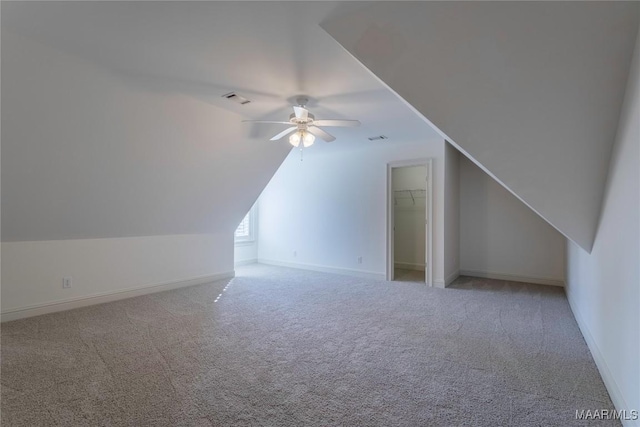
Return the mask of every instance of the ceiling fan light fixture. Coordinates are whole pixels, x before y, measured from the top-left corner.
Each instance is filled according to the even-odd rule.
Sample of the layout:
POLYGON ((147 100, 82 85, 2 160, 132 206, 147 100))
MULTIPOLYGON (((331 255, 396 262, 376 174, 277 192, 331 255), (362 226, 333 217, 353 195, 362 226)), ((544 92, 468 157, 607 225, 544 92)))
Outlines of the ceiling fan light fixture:
POLYGON ((300 144, 302 138, 301 137, 301 132, 299 131, 294 132, 289 138, 289 143, 294 147, 298 147, 300 144))
POLYGON ((316 137, 312 134, 304 130, 298 130, 289 137, 289 143, 294 147, 299 147, 301 142, 304 148, 309 147, 313 145, 316 137))
POLYGON ((315 140, 315 136, 314 135, 310 133, 305 131, 303 137, 302 136, 303 145, 305 148, 309 147, 313 145, 315 140))

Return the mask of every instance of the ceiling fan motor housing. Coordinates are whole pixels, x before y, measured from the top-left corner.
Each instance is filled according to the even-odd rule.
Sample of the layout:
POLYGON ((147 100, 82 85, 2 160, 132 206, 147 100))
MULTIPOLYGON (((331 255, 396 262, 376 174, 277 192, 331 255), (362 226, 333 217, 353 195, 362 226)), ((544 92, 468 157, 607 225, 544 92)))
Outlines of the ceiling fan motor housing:
POLYGON ((303 123, 307 123, 307 124, 311 122, 315 119, 315 116, 313 114, 309 113, 307 115, 307 119, 303 121, 303 120, 296 118, 296 117, 295 113, 291 113, 293 114, 290 114, 290 121, 295 124, 303 123))

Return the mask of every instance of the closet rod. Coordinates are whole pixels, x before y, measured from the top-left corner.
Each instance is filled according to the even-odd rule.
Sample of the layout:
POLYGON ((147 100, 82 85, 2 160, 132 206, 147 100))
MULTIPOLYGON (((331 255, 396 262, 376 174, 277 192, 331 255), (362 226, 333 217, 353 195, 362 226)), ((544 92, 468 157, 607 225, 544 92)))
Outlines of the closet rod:
MULTIPOLYGON (((414 192, 421 193, 422 193, 422 195, 426 196, 426 190, 424 189, 414 189, 412 190, 394 190, 394 193, 397 193, 408 192, 412 200, 413 204, 414 205, 415 205, 415 201, 414 192)), ((397 197, 394 197, 394 201, 397 206, 397 197)))

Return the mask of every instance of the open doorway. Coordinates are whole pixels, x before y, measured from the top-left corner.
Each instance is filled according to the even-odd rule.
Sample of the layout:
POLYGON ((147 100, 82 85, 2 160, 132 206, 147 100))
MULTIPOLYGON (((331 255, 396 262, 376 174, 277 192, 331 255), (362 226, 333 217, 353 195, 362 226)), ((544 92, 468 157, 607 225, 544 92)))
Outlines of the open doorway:
POLYGON ((432 243, 431 220, 432 214, 431 159, 423 159, 412 161, 394 162, 388 164, 387 179, 387 232, 387 280, 400 281, 423 282, 430 286, 432 285, 431 263, 432 253, 432 243))

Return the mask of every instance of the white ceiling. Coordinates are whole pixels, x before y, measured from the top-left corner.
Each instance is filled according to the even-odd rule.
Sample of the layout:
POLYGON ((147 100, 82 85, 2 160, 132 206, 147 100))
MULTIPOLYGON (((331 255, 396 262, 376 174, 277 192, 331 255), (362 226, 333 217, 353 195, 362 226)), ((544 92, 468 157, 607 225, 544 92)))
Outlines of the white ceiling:
POLYGON ((448 140, 564 235, 589 252, 595 239, 613 143, 638 30, 639 2, 480 2, 376 2, 367 7, 323 21, 322 27, 396 92, 446 135, 448 140))
POLYGON ((346 149, 365 150, 373 145, 394 144, 436 137, 430 127, 319 27, 318 23, 342 9, 362 6, 332 3, 222 2, 2 2, 2 241, 48 240, 205 233, 231 234, 289 152, 287 140, 273 143, 267 140, 282 127, 242 124, 242 118, 286 120, 291 112, 292 98, 305 93, 313 101, 308 105, 317 118, 359 119, 364 125, 360 128, 330 128, 338 139, 331 144, 317 143, 304 157, 346 149), (253 101, 244 107, 220 97, 233 90, 253 101), (389 141, 369 142, 367 136, 387 134, 389 141))
MULTIPOLYGON (((327 2, 2 2, 2 26, 21 34, 121 73, 134 83, 157 92, 179 92, 253 119, 286 119, 296 95, 303 94, 310 96, 309 109, 319 118, 340 118, 361 120, 362 128, 329 129, 339 140, 331 144, 317 144, 316 150, 330 150, 371 145, 366 137, 383 134, 391 138, 381 144, 436 137, 435 132, 317 25, 330 16, 362 5, 327 2), (241 106, 220 97, 233 90, 252 100, 251 104, 241 106)), ((251 136, 267 139, 281 128, 274 126, 245 125, 251 127, 251 136)))

